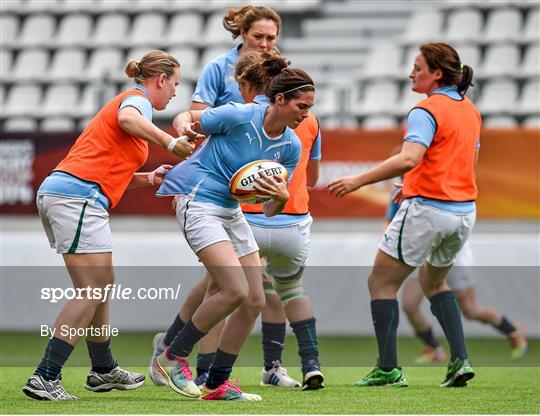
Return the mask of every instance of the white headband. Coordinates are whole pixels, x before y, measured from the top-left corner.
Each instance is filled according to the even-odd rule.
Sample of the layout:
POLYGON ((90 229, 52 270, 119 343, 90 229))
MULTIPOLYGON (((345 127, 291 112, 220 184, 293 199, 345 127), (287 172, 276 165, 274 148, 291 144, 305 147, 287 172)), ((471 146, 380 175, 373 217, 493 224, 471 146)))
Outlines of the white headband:
POLYGON ((306 84, 294 88, 284 92, 280 92, 275 94, 274 97, 278 94, 280 93, 285 95, 286 94, 299 89, 307 87, 313 87, 314 89, 314 85, 312 84, 306 84))

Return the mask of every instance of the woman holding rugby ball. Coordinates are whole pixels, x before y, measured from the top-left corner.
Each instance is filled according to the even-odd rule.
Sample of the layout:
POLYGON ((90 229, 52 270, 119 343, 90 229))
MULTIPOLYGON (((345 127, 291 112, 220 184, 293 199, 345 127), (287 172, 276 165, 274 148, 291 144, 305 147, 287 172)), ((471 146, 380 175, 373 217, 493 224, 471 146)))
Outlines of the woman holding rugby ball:
MULTIPOLYGON (((237 356, 265 303, 258 247, 238 204, 229 191, 229 180, 239 168, 252 161, 263 159, 274 160, 284 165, 291 178, 300 158, 301 145, 293 130, 307 117, 315 96, 314 82, 306 73, 299 69, 287 69, 274 78, 266 88, 269 103, 265 105, 232 103, 202 111, 193 110, 185 112, 176 117, 173 124, 178 133, 195 139, 211 135, 186 162, 178 165, 167 174, 157 195, 180 195, 176 210, 177 218, 188 243, 205 266, 218 290, 202 303, 165 351, 154 359, 154 366, 174 390, 183 395, 210 400, 261 400, 261 396, 245 393, 229 383, 228 379, 237 356), (201 392, 193 382, 187 359, 195 344, 215 325, 228 316, 227 322, 221 335, 213 365, 206 383, 201 392)), ((257 181, 259 196, 273 198, 264 203, 264 214, 271 217, 280 213, 289 198, 285 181, 278 176, 257 181)))

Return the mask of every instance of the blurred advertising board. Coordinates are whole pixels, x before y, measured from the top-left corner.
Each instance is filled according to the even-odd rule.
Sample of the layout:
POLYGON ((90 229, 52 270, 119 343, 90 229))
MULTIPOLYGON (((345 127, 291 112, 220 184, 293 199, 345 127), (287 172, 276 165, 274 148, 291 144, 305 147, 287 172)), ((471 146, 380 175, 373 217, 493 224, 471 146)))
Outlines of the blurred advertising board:
MULTIPOLYGON (((478 216, 485 219, 540 219, 540 130, 515 129, 511 130, 486 130, 482 132, 477 182, 479 187, 478 216)), ((328 194, 325 187, 330 180, 343 176, 357 173, 375 166, 398 149, 401 142, 402 132, 398 130, 384 131, 369 131, 354 129, 323 130, 322 159, 318 185, 310 190, 312 215, 316 217, 339 218, 374 218, 383 216, 389 200, 388 196, 393 180, 371 185, 342 198, 336 198, 328 194)), ((37 214, 34 202, 36 190, 43 179, 67 153, 77 136, 75 133, 9 133, 3 132, 0 141, 1 179, 0 196, 0 214, 37 214)), ((173 215, 170 206, 170 198, 154 198, 155 187, 127 191, 119 205, 110 212, 114 215, 173 215)), ((150 156, 143 170, 150 170, 164 163, 175 164, 175 156, 150 144, 150 156)))

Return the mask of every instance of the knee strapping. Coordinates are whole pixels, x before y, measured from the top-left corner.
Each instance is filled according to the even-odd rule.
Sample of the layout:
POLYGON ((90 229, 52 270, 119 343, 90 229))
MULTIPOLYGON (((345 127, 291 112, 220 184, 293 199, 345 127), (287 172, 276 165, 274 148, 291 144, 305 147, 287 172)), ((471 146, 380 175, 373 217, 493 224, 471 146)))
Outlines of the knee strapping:
POLYGON ((295 299, 306 297, 305 291, 302 284, 302 278, 303 268, 301 268, 298 273, 292 276, 286 277, 273 277, 273 286, 280 298, 283 306, 285 306, 291 301, 295 299))
POLYGON ((264 270, 262 274, 263 276, 263 281, 262 279, 263 285, 263 289, 265 293, 265 294, 272 295, 278 294, 277 293, 272 282, 272 276, 268 275, 264 270))

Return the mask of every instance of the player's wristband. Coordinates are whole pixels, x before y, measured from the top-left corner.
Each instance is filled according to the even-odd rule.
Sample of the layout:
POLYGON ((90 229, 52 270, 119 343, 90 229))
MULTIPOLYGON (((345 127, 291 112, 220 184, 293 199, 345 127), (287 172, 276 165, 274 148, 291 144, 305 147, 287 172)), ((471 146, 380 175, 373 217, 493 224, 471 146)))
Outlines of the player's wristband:
POLYGON ((169 144, 168 143, 167 150, 172 153, 178 141, 182 140, 184 141, 188 141, 189 139, 189 137, 185 135, 182 135, 182 136, 175 138, 173 138, 169 144))
POLYGON ((180 139, 181 138, 173 138, 169 143, 167 147, 167 150, 172 153, 177 143, 180 139))

